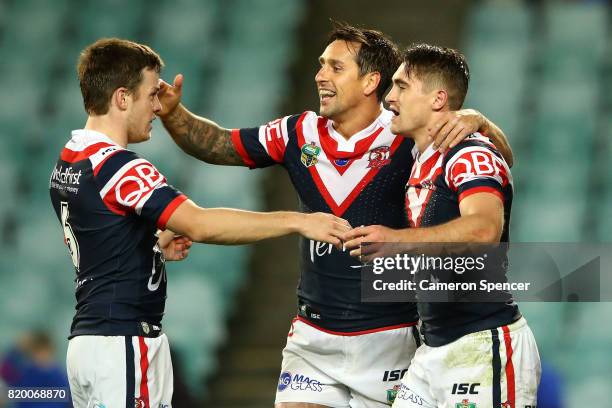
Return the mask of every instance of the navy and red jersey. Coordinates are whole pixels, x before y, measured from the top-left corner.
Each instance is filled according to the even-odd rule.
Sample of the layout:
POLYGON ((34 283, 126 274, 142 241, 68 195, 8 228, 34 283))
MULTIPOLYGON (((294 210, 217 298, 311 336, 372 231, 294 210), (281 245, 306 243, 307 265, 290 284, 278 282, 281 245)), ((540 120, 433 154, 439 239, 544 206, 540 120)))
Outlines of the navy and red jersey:
MULTIPOLYGON (((407 226, 403 195, 413 161, 412 151, 413 141, 390 133, 391 112, 384 110, 380 116, 369 126, 347 140, 334 130, 331 121, 312 112, 284 117, 259 127, 233 130, 232 135, 235 149, 251 169, 280 164, 286 169, 298 194, 302 212, 332 213, 347 220, 354 226, 380 224, 395 228, 403 228, 407 226)), ((298 287, 298 313, 312 323, 327 330, 344 333, 365 331, 391 326, 412 324, 418 320, 415 303, 361 303, 361 264, 344 252, 336 249, 331 245, 300 238, 300 263, 301 275, 298 287)))
MULTIPOLYGON (((512 177, 508 166, 503 158, 487 138, 476 132, 443 155, 430 146, 421 154, 416 154, 415 164, 406 187, 405 201, 410 227, 424 227, 440 225, 460 217, 460 201, 473 194, 485 192, 496 195, 504 203, 504 223, 501 242, 509 242, 509 226, 513 192, 512 177)), ((460 302, 448 303, 418 302, 418 310, 422 325, 421 330, 427 344, 431 346, 440 346, 451 342, 466 334, 502 326, 512 323, 520 318, 519 310, 511 295, 506 292, 503 298, 508 299, 508 303, 478 303, 460 302)))
POLYGON ((70 337, 81 335, 130 335, 155 336, 160 333, 166 298, 166 276, 163 255, 157 246, 156 229, 164 229, 172 213, 187 197, 166 183, 165 177, 150 163, 133 152, 120 147, 105 135, 91 130, 76 130, 63 150, 50 178, 50 191, 51 201, 64 232, 64 240, 69 250, 76 272, 76 314, 73 320, 70 337))

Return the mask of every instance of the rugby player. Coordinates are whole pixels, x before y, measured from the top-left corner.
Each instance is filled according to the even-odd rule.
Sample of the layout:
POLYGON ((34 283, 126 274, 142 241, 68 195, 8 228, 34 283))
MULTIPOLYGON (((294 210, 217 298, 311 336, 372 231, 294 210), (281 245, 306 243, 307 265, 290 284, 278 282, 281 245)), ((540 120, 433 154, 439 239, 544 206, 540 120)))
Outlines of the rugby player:
MULTIPOLYGON (((435 149, 429 140, 427 131, 443 112, 461 108, 468 89, 469 71, 465 57, 455 50, 420 43, 403 52, 401 65, 393 76, 393 86, 386 99, 394 116, 391 122, 391 131, 413 139, 418 152, 406 189, 405 199, 410 229, 392 229, 381 225, 356 228, 345 235, 346 245, 353 256, 361 256, 360 244, 364 242, 464 242, 487 243, 508 242, 510 213, 513 195, 512 177, 507 163, 489 139, 476 132, 443 154, 435 149)), ((509 408, 535 406, 540 372, 540 360, 534 336, 508 292, 506 302, 452 303, 418 302, 418 309, 425 344, 417 350, 393 405, 397 407, 505 407, 509 408)))
MULTIPOLYGON (((78 75, 85 108, 89 116, 84 129, 74 130, 50 176, 51 201, 64 233, 64 240, 69 250, 76 272, 76 314, 72 323, 67 355, 67 367, 74 407, 152 407, 171 406, 173 378, 168 342, 161 325, 166 296, 166 276, 164 258, 154 232, 167 228, 194 241, 221 244, 246 243, 298 232, 313 240, 339 245, 339 236, 349 228, 347 222, 330 214, 308 214, 287 212, 259 213, 227 209, 202 209, 170 185, 151 163, 126 148, 128 144, 150 139, 151 125, 161 107, 158 98, 160 69, 164 66, 159 56, 147 46, 120 39, 102 39, 84 49, 78 63, 78 75)), ((161 243, 167 255, 175 259, 183 259, 190 244, 188 239, 173 244, 161 243)), ((163 236, 166 242, 172 241, 171 237, 163 236)))
MULTIPOLYGON (((192 114, 180 102, 183 76, 176 76, 173 85, 162 83, 160 98, 163 108, 159 115, 174 141, 187 153, 207 163, 258 168, 279 164, 286 169, 299 196, 301 210, 306 213, 321 211, 341 216, 354 225, 380 224, 395 228, 407 227, 402 195, 413 164, 412 151, 415 143, 390 131, 392 113, 382 106, 383 97, 400 62, 397 47, 380 32, 337 23, 319 60, 320 64, 315 80, 320 99, 319 115, 310 111, 283 117, 256 128, 226 129, 207 119, 192 114)), ((277 407, 388 406, 392 402, 394 387, 399 384, 400 374, 406 370, 420 340, 413 329, 418 319, 415 304, 378 304, 361 302, 360 282, 360 265, 346 253, 316 241, 301 241, 301 276, 298 287, 298 313, 292 324, 285 348, 276 396, 277 407)), ((442 150, 479 129, 491 133, 499 145, 511 156, 505 137, 498 128, 475 111, 449 112, 435 124, 442 135, 442 150)))

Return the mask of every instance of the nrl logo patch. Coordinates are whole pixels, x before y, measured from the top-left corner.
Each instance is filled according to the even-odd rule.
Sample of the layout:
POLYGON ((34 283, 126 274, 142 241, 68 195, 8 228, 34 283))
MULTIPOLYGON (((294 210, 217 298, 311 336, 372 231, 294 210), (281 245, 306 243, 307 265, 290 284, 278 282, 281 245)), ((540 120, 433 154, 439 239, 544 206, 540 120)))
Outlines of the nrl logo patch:
POLYGON ((389 404, 393 404, 397 396, 397 394, 400 388, 400 385, 395 385, 392 389, 388 389, 387 392, 387 401, 389 404))
POLYGON ((304 166, 309 167, 317 164, 318 160, 317 156, 322 152, 320 147, 316 146, 314 142, 309 143, 311 144, 306 144, 302 146, 301 151, 301 161, 304 166))
POLYGON ((462 402, 458 403, 455 404, 455 408, 477 408, 476 403, 472 403, 467 399, 463 399, 462 402))

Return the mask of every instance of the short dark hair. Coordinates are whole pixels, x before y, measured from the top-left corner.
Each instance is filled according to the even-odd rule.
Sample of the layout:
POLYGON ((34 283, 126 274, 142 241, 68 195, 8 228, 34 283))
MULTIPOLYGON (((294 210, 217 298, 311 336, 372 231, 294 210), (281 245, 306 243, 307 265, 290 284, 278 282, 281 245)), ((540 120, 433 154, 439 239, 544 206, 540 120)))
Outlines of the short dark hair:
POLYGON ((352 26, 345 22, 341 22, 332 20, 333 29, 329 36, 327 45, 337 40, 342 40, 348 42, 354 42, 361 45, 357 54, 357 62, 360 76, 373 72, 380 72, 380 82, 376 91, 377 99, 382 102, 384 94, 391 84, 393 74, 399 66, 401 62, 398 47, 386 36, 382 32, 370 29, 365 29, 352 26))
POLYGON ((114 38, 103 38, 85 48, 80 55, 77 66, 78 77, 85 108, 88 114, 102 115, 108 112, 111 97, 114 91, 122 86, 132 92, 136 91, 143 78, 142 71, 145 67, 159 73, 164 64, 160 56, 149 47, 132 41, 114 38))
POLYGON ((444 87, 448 93, 448 103, 451 110, 459 109, 463 104, 468 88, 470 74, 468 65, 464 55, 455 49, 447 48, 422 43, 412 45, 402 53, 402 61, 405 65, 405 72, 407 76, 414 75, 428 86, 438 85, 444 87))

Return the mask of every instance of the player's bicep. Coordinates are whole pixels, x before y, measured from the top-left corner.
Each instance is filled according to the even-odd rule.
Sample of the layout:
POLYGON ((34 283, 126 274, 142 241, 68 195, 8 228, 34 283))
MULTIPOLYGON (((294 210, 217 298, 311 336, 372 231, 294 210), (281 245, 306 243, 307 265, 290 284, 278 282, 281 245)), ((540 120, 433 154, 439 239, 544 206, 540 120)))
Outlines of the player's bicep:
POLYGON ((494 234, 499 239, 502 233, 504 224, 504 204, 499 195, 489 192, 478 192, 467 196, 459 202, 460 213, 462 217, 471 216, 475 216, 486 222, 491 228, 494 234))
POLYGON ((169 217, 166 224, 167 228, 181 235, 184 235, 195 241, 200 241, 197 236, 200 232, 198 228, 200 218, 203 215, 204 209, 198 206, 192 201, 192 200, 188 199, 180 204, 169 217))
POLYGON ((291 137, 295 137, 296 128, 300 115, 293 115, 274 120, 262 126, 251 128, 236 129, 232 130, 232 141, 235 149, 246 165, 251 168, 260 168, 270 166, 270 165, 283 163, 287 146, 291 137))

